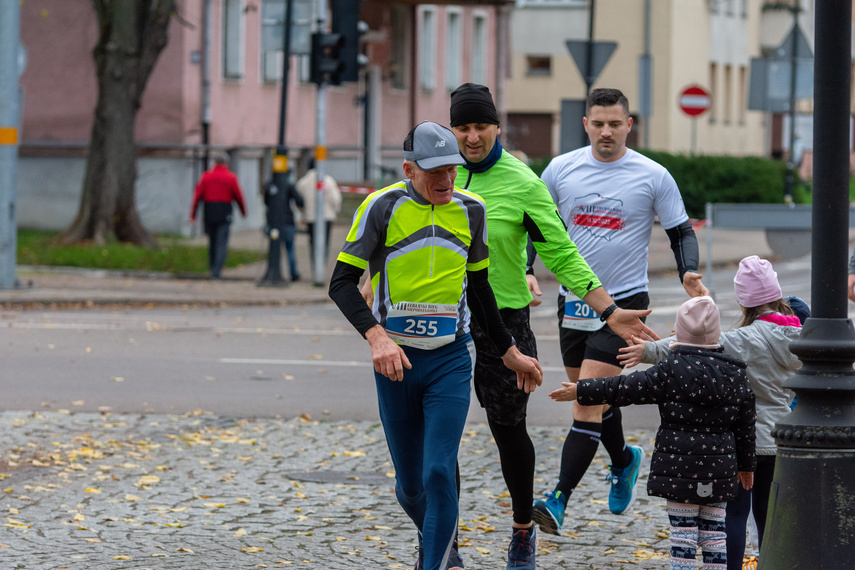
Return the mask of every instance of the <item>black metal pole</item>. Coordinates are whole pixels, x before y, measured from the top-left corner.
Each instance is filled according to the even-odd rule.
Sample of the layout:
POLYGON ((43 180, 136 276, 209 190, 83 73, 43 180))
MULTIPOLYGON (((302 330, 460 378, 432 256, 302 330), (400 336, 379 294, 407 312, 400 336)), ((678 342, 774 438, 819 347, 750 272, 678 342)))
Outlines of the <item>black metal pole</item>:
POLYGON ((586 69, 585 73, 586 95, 586 99, 590 92, 593 82, 593 61, 594 39, 595 7, 595 0, 590 0, 589 7, 588 38, 586 54, 586 69))
POLYGON ((284 210, 289 207, 286 190, 290 184, 287 151, 285 143, 287 108, 287 100, 290 66, 291 27, 293 6, 293 0, 287 0, 284 23, 283 38, 283 59, 279 116, 278 141, 273 160, 273 170, 270 184, 266 185, 264 198, 267 209, 267 230, 269 241, 267 268, 265 275, 258 283, 259 286, 280 286, 285 284, 281 269, 281 235, 284 230, 284 210))
POLYGON ((798 406, 772 429, 778 448, 770 508, 758 565, 761 570, 803 569, 836 570, 855 567, 855 450, 855 330, 847 315, 847 266, 849 211, 849 145, 851 33, 852 0, 824 0, 815 4, 814 143, 814 194, 812 214, 812 318, 807 319, 800 338, 789 347, 804 363, 799 372, 784 384, 796 392, 798 406))
MULTIPOLYGON (((586 54, 586 68, 584 74, 584 79, 586 88, 585 93, 585 97, 586 103, 593 83, 593 62, 594 40, 595 8, 595 4, 596 0, 589 0, 588 36, 586 54)), ((587 138, 587 133, 584 122, 582 126, 583 130, 581 141, 583 147, 587 138)), ((586 108, 583 112, 583 116, 586 116, 586 108)))
POLYGON ((792 38, 791 42, 789 100, 789 128, 788 132, 789 154, 785 182, 785 202, 792 203, 793 194, 795 185, 795 152, 796 106, 797 72, 798 66, 797 51, 799 32, 798 15, 800 11, 799 0, 795 0, 791 9, 793 16, 792 38))

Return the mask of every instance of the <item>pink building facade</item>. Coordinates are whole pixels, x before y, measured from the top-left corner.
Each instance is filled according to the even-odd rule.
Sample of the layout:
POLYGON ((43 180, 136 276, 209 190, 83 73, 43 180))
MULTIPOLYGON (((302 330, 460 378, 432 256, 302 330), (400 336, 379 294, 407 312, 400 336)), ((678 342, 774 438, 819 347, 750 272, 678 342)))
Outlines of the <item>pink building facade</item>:
MULTIPOLYGON (((270 170, 270 148, 277 144, 281 95, 281 51, 269 49, 270 17, 286 0, 177 0, 178 11, 170 23, 169 39, 148 82, 136 123, 136 136, 140 149, 137 195, 144 222, 152 231, 188 231, 185 221, 193 184, 201 169, 204 117, 209 117, 208 143, 214 149, 228 149, 254 212, 243 224, 260 225, 264 217, 258 191, 270 170), (207 60, 209 89, 202 84, 207 60), (209 102, 209 115, 204 113, 206 97, 209 102)), ((369 25, 359 44, 367 60, 357 82, 327 87, 325 118, 329 173, 343 182, 374 185, 384 165, 388 176, 401 175, 401 142, 411 126, 426 119, 448 124, 449 93, 462 82, 475 81, 488 85, 497 96, 500 92, 499 22, 509 3, 505 0, 424 4, 413 1, 366 0, 360 4, 360 19, 369 25)), ((19 187, 19 226, 63 228, 76 211, 97 94, 92 52, 99 31, 91 2, 60 0, 27 0, 21 4, 21 42, 27 52, 27 66, 21 77, 22 97, 19 187), (69 212, 52 214, 29 207, 44 203, 46 191, 69 212)), ((300 171, 316 146, 317 86, 309 81, 309 55, 293 55, 290 60, 285 140, 293 170, 300 171)), ((308 1, 314 23, 324 2, 308 1)))

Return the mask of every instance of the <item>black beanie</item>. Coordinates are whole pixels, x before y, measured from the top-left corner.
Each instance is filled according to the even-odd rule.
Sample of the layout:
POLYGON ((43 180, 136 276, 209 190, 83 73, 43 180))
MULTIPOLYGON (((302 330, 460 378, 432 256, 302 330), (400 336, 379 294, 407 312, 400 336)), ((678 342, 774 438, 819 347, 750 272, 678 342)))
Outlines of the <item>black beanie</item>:
POLYGON ((465 83, 451 93, 450 122, 452 127, 473 123, 479 123, 500 125, 498 115, 489 90, 486 86, 472 83, 465 83))

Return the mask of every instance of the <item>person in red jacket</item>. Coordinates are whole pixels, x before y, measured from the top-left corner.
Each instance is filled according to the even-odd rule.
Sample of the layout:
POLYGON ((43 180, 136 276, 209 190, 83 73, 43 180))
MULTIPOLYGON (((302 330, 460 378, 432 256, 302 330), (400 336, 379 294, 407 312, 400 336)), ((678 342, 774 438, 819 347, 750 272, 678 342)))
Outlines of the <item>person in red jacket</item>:
POLYGON ((226 155, 216 155, 214 167, 201 175, 196 186, 190 212, 190 223, 195 223, 197 210, 200 200, 204 202, 203 217, 205 230, 209 238, 209 262, 212 279, 219 279, 226 256, 230 225, 232 220, 232 202, 236 202, 243 216, 246 217, 246 207, 237 177, 228 169, 226 155))

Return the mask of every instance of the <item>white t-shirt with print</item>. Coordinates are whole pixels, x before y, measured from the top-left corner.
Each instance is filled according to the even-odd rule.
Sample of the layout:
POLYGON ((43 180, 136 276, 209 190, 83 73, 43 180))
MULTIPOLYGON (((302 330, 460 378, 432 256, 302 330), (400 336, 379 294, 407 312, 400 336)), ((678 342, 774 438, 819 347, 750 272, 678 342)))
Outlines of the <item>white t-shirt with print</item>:
POLYGON ((618 300, 647 290, 648 250, 654 219, 657 215, 664 230, 674 228, 689 219, 678 188, 672 176, 663 166, 630 149, 619 159, 613 162, 600 162, 593 157, 591 146, 587 146, 555 157, 541 175, 568 228, 568 233, 609 294, 618 300))

